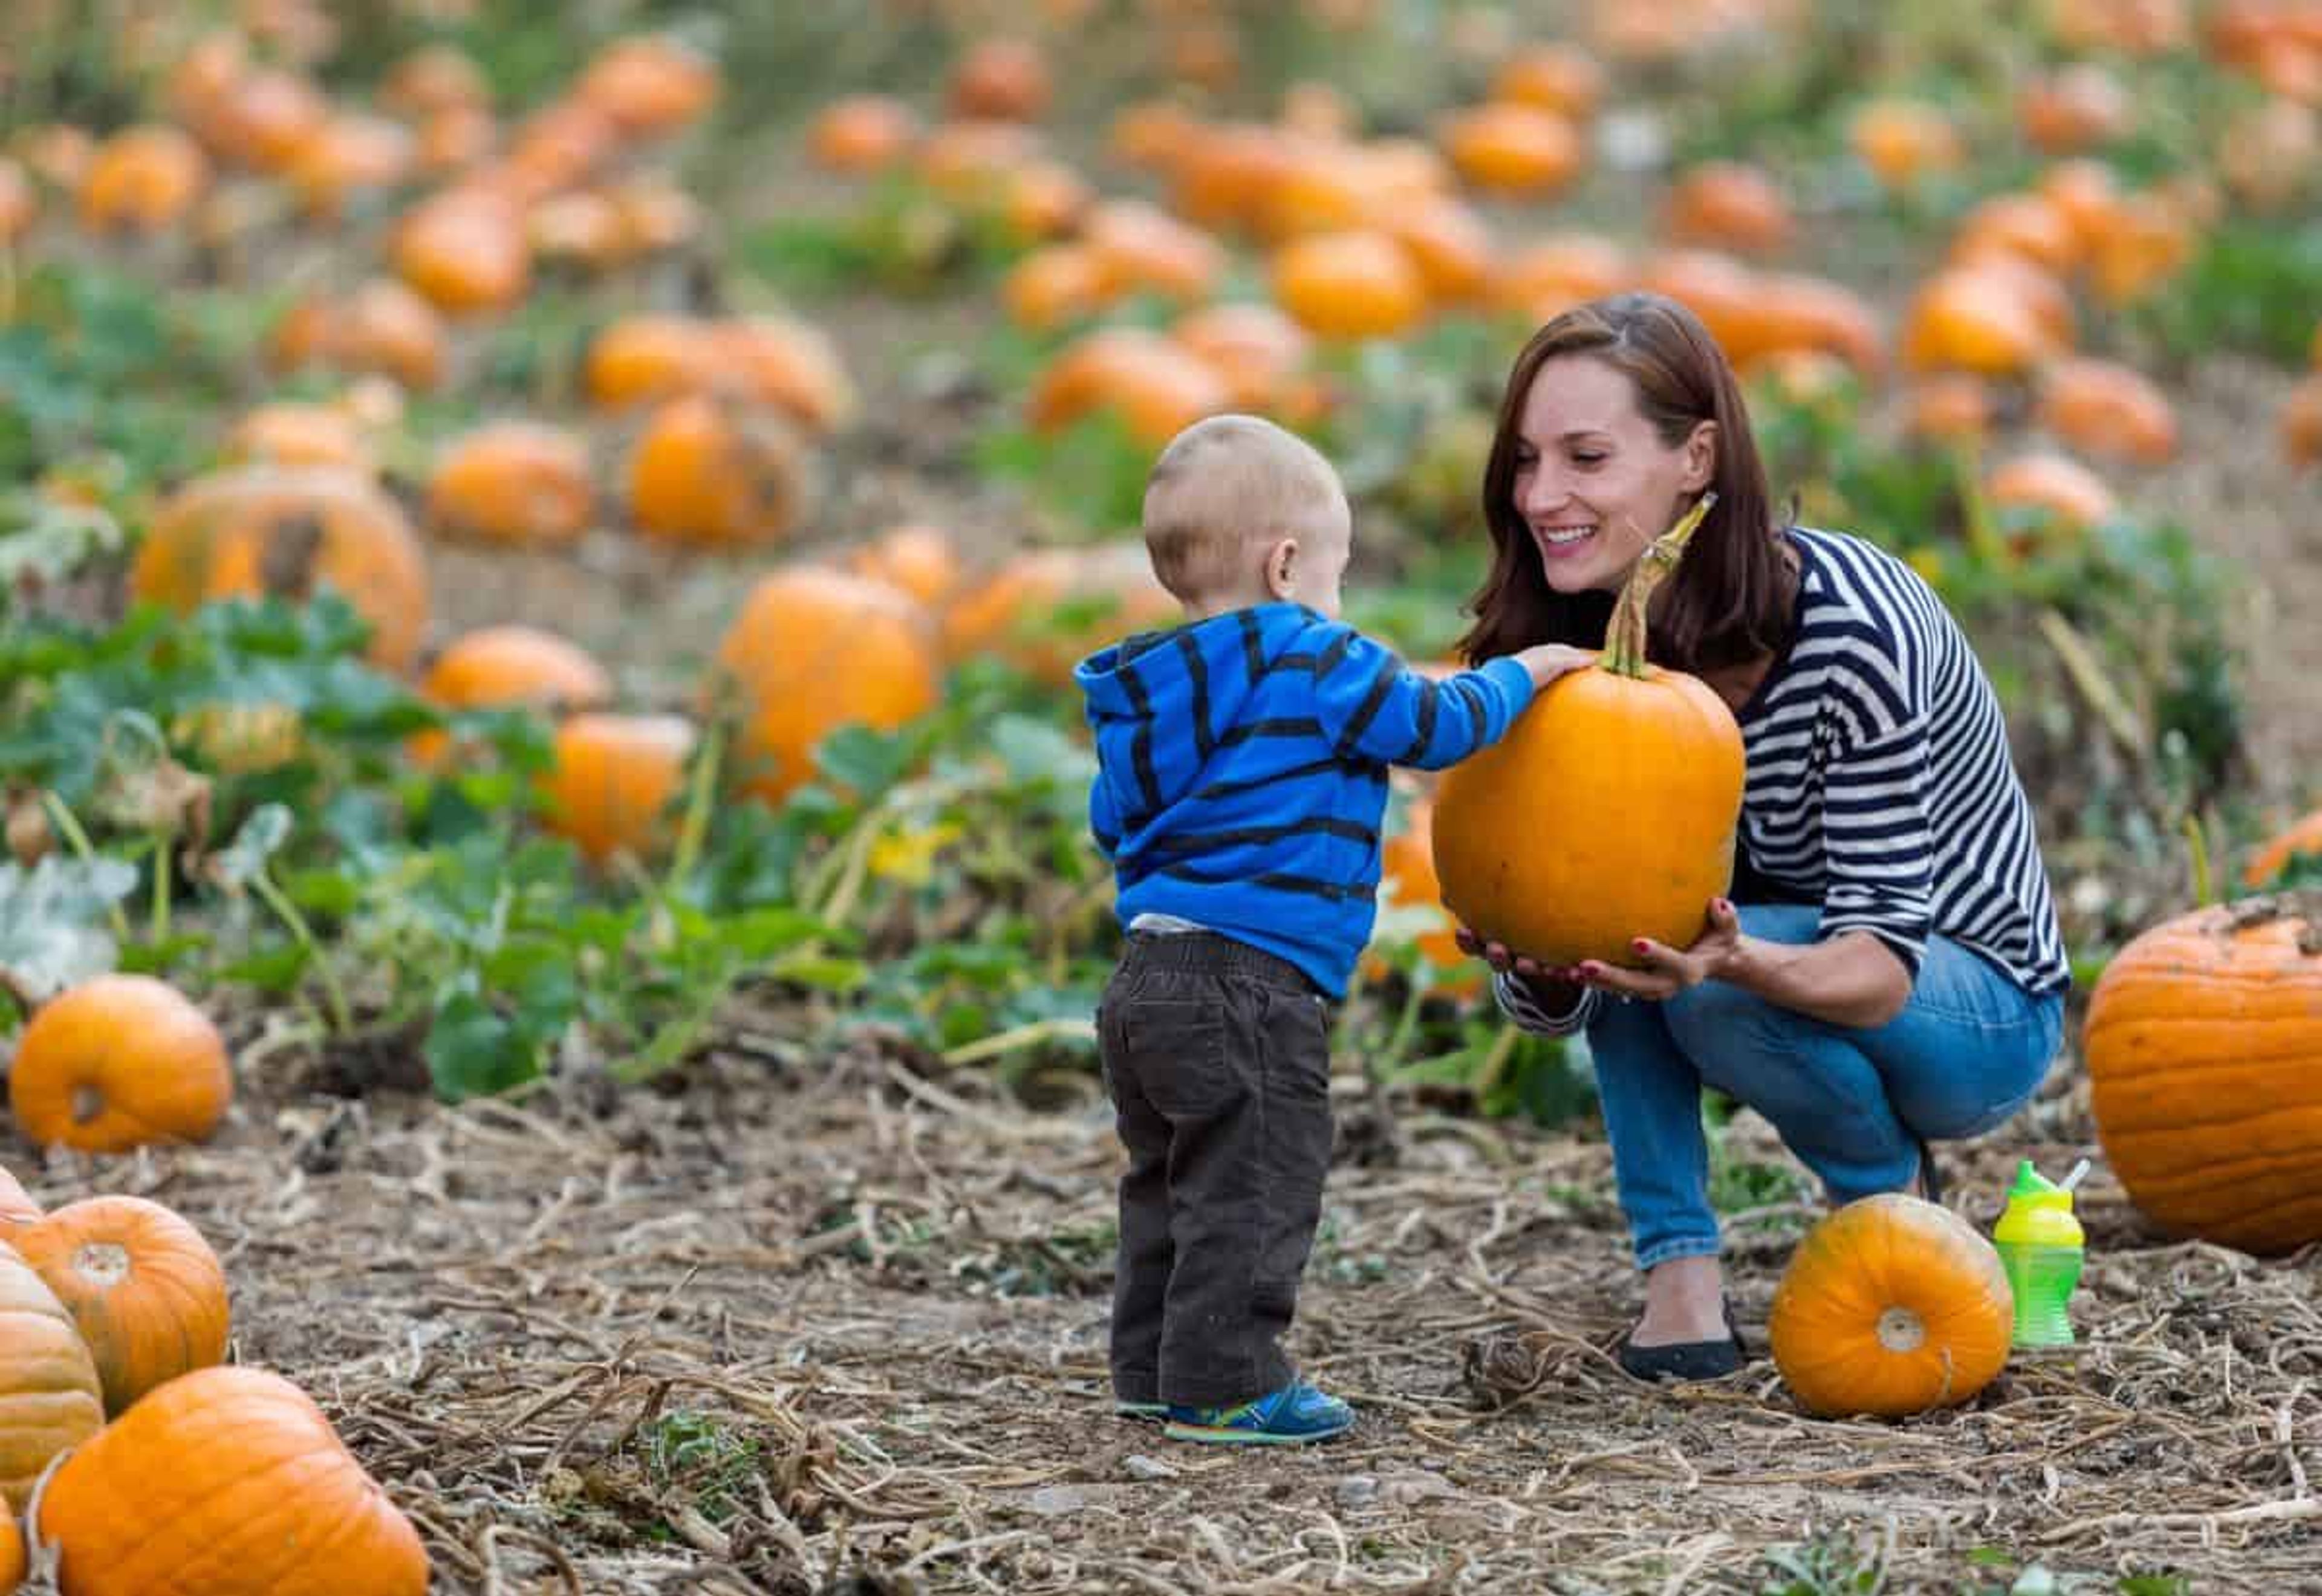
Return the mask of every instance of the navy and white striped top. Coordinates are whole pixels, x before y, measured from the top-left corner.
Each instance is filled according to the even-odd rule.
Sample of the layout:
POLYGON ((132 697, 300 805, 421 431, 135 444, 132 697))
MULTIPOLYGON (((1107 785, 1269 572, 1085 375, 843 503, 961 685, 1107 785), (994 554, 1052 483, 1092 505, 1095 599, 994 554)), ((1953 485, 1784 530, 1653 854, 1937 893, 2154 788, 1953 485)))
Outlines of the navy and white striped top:
MULTIPOLYGON (((1852 535, 1794 527, 1789 535, 1801 564, 1791 643, 1737 716, 1745 738, 1747 774, 1737 841, 1736 900, 1819 903, 1824 937, 1858 929, 1876 935, 1915 973, 1928 937, 1937 934, 1993 960, 2031 993, 2063 990, 2071 970, 2036 839, 2032 807, 2013 767, 1999 704, 1965 636, 1935 594, 1908 564, 1852 535)), ((1527 1029, 1560 1034, 1581 1028, 1595 1013, 1595 991, 1571 1015, 1545 1014, 1521 983, 1504 975, 1495 983, 1504 1010, 1527 1029)))

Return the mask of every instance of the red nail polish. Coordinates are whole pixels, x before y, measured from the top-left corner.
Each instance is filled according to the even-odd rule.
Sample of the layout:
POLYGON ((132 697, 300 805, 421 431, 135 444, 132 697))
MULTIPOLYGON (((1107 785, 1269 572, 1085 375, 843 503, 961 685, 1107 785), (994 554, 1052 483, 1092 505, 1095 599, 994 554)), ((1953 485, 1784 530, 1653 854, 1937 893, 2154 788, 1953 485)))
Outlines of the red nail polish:
POLYGON ((1639 938, 1632 941, 1632 951, 1641 954, 1648 951, 1649 944, 1645 939, 1639 938))

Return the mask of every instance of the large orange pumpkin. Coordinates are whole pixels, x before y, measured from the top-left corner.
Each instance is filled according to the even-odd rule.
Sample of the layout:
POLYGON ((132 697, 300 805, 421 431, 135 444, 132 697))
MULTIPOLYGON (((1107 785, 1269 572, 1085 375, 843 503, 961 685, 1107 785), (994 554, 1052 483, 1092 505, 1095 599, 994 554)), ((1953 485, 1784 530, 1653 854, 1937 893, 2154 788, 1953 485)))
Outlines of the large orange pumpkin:
POLYGON ((368 479, 343 470, 259 467, 213 473, 190 481, 157 508, 130 573, 131 596, 183 612, 216 598, 266 594, 302 599, 323 581, 335 588, 374 627, 370 657, 389 670, 402 670, 415 655, 427 611, 427 579, 421 550, 400 507, 368 479))
POLYGON ((1825 1418, 1865 1414, 1899 1417, 1965 1402, 1984 1388, 2005 1365, 2014 1332, 2014 1299, 1996 1248, 1965 1220, 1942 1207, 1897 1192, 1859 1199, 1822 1219, 1798 1245, 1778 1287, 1768 1324, 1776 1366, 1805 1408, 1825 1418))
POLYGON ((133 1196, 107 1196, 70 1203, 10 1236, 19 1254, 41 1277, 72 1317, 97 1369, 107 1416, 116 1418, 146 1391, 185 1373, 224 1362, 229 1336, 227 1282, 216 1255, 193 1225, 163 1205, 133 1196))
POLYGON ((816 746, 831 732, 850 723, 891 731, 933 707, 939 693, 938 657, 933 620, 914 598, 884 582, 818 566, 800 566, 772 574, 757 583, 719 647, 718 670, 738 692, 744 719, 737 751, 743 781, 752 794, 777 803, 812 773, 816 746))
POLYGON ((14 1592, 18 1589, 27 1571, 25 1545, 22 1529, 12 1512, 0 1512, 0 1593, 14 1592))
MULTIPOLYGON (((1415 944, 1437 973, 1433 990, 1450 997, 1474 996, 1483 989, 1481 968, 1458 947, 1455 925, 1443 906, 1433 855, 1433 798, 1429 792, 1414 793, 1405 808, 1403 827, 1383 842, 1381 856, 1382 899, 1391 898, 1396 907, 1430 912, 1437 923, 1417 935, 1415 944)), ((1384 966, 1381 961, 1367 962, 1365 975, 1374 980, 1384 966)))
POLYGON ((42 1005, 22 1033, 8 1076, 9 1097, 20 1132, 37 1145, 64 1145, 86 1152, 114 1154, 151 1143, 200 1142, 212 1135, 231 1100, 233 1084, 223 1039, 206 1014, 174 989, 149 975, 107 974, 87 980, 42 1005))
POLYGON ((624 852, 643 859, 657 852, 665 837, 669 807, 682 784, 685 764, 697 741, 692 725, 681 716, 586 713, 571 716, 557 729, 551 768, 541 777, 542 824, 550 831, 572 840, 591 862, 600 864, 624 852))
POLYGON ((193 1372, 156 1389, 94 1439, 80 1446, 50 1480, 32 1535, 58 1552, 62 1590, 73 1596, 421 1596, 428 1586, 429 1559, 414 1527, 349 1452, 314 1400, 280 1376, 251 1367, 215 1367, 193 1372))
POLYGON ((101 1428, 105 1420, 98 1374, 69 1314, 37 1273, 10 1247, 0 1244, 0 1496, 12 1512, 22 1510, 41 1473, 55 1454, 80 1444, 101 1428))
POLYGON ((1711 899, 1729 887, 1745 769, 1742 736, 1723 700, 1694 676, 1652 666, 1644 658, 1649 599, 1714 500, 1707 495, 1645 555, 1622 593, 1599 664, 1561 678, 1528 707, 1502 742, 1445 772, 1435 800, 1433 849, 1446 906, 1474 931, 1554 968, 1590 961, 1633 965, 1632 938, 1642 936, 1683 949, 1701 935, 1711 899), (1543 844, 1540 816, 1554 814, 1556 836, 1543 844))
POLYGON ((2169 920, 2135 938, 2107 966, 2090 1000, 2083 1040, 2099 1138, 2115 1173, 2139 1209, 2171 1229, 2256 1254, 2278 1254, 2322 1239, 2322 907, 2312 895, 2287 894, 2206 908, 2169 920))

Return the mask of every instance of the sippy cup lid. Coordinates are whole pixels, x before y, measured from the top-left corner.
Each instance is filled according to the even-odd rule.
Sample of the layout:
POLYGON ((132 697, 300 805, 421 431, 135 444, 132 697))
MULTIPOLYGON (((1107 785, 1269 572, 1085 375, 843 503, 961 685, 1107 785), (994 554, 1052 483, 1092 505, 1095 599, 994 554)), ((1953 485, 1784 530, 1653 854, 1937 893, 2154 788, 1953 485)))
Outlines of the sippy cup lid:
POLYGON ((2070 1212, 2072 1207, 2072 1193, 2069 1188, 2057 1185, 2040 1174, 2029 1159, 2020 1160, 2014 1183, 2008 1193, 2010 1206, 2022 1205, 2028 1208, 2051 1208, 2070 1212))

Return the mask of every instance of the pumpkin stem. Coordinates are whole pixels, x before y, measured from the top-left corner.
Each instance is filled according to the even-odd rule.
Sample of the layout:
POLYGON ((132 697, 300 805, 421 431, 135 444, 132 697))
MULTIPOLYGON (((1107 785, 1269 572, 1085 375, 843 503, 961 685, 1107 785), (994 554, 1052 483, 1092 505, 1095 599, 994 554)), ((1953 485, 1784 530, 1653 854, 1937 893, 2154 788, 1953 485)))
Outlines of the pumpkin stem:
POLYGON ((2199 816, 2189 812, 2184 818, 2183 830, 2188 842, 2196 907, 2207 908, 2217 902, 2204 828, 2199 816))
POLYGON ((94 1283, 107 1288, 116 1286, 129 1276, 131 1262, 128 1249, 116 1242, 89 1242, 78 1248, 73 1255, 72 1265, 77 1273, 94 1283))
POLYGON ((1642 679, 1651 670, 1647 660, 1648 606, 1654 589, 1676 567, 1690 538, 1716 501, 1715 492, 1705 492, 1665 534, 1650 544, 1618 596, 1600 666, 1616 675, 1642 679))

